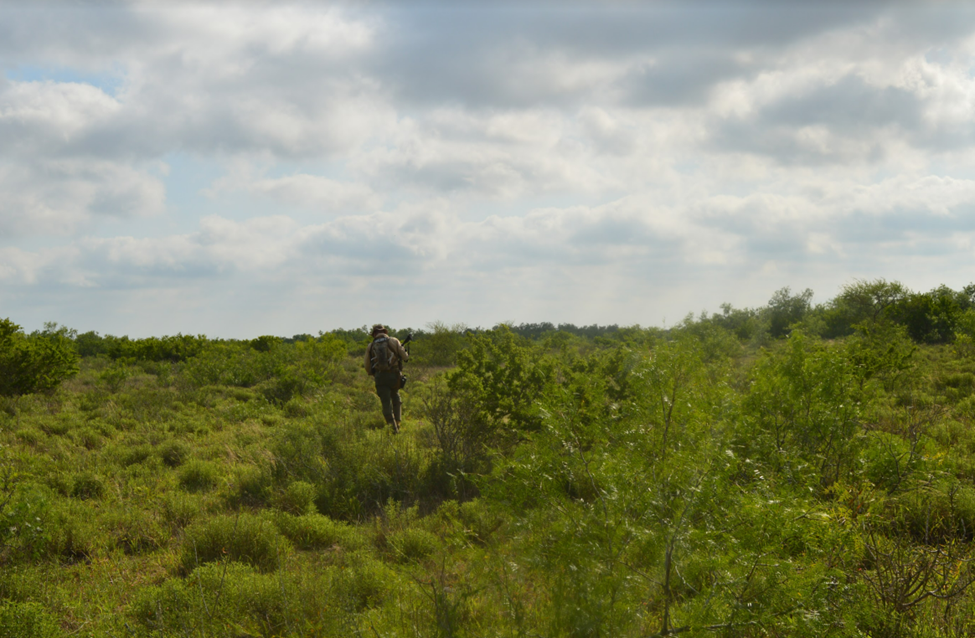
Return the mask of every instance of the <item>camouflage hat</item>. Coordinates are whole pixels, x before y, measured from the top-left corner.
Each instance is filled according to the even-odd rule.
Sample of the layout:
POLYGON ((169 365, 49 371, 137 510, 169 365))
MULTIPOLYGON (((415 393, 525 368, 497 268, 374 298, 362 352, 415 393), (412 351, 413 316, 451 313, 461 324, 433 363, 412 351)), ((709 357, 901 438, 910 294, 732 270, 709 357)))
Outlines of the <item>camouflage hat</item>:
POLYGON ((384 333, 388 334, 387 328, 380 324, 374 324, 371 331, 372 337, 380 333, 384 333))

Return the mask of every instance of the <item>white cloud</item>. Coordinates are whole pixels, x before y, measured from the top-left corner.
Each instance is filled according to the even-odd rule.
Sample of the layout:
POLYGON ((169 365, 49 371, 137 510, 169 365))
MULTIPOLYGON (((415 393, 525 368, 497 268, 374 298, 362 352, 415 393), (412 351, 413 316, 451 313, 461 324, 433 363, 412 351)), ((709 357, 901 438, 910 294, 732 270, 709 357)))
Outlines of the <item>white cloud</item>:
POLYGON ((186 290, 185 316, 216 316, 211 300, 220 299, 239 316, 243 298, 261 294, 254 321, 305 292, 304 313, 330 308, 335 322, 375 308, 355 297, 394 281, 391 303, 432 318, 475 324, 521 318, 610 322, 676 320, 689 309, 762 297, 785 284, 795 289, 872 274, 893 277, 970 270, 975 226, 974 21, 952 4, 932 8, 870 3, 847 5, 740 3, 724 6, 645 5, 563 9, 546 4, 515 5, 202 3, 0 8, 0 160, 0 295, 16 289, 21 311, 42 296, 55 306, 73 289, 99 300, 126 290, 126 317, 143 313, 130 299, 174 301, 186 290), (201 175, 159 168, 169 154, 191 155, 201 175), (145 216, 156 216, 163 235, 146 232, 145 216))
POLYGON ((861 211, 876 215, 901 211, 911 211, 924 216, 932 215, 945 217, 961 213, 966 217, 975 212, 975 180, 929 175, 914 177, 905 175, 869 185, 855 187, 852 193, 846 194, 835 204, 840 205, 847 211, 861 211))
POLYGON ((373 212, 382 206, 382 197, 364 184, 339 181, 316 175, 301 173, 275 178, 264 177, 251 163, 240 163, 231 167, 227 175, 215 181, 206 192, 211 197, 217 197, 226 192, 242 191, 252 195, 257 195, 279 204, 311 210, 330 215, 373 212))
POLYGON ((0 281, 10 284, 35 284, 38 280, 38 272, 46 261, 41 253, 25 251, 15 247, 1 247, 0 252, 0 281))
POLYGON ((439 193, 471 193, 494 199, 506 200, 552 192, 597 192, 619 187, 618 179, 602 172, 597 165, 588 161, 592 152, 575 139, 575 122, 564 114, 552 111, 534 110, 483 114, 454 109, 437 109, 421 120, 403 120, 389 138, 387 146, 360 155, 351 166, 372 181, 395 180, 394 185, 412 189, 426 189, 439 193))
POLYGON ((58 83, 47 81, 43 82, 9 82, 0 89, 0 154, 9 156, 13 153, 57 152, 71 147, 97 127, 103 125, 118 114, 121 107, 119 103, 100 89, 81 83, 58 83))
POLYGON ((49 161, 19 164, 9 160, 0 162, 0 232, 8 237, 28 235, 67 235, 89 228, 97 217, 129 218, 155 215, 161 213, 165 204, 165 189, 160 179, 146 172, 116 163, 96 160, 53 159, 49 161))

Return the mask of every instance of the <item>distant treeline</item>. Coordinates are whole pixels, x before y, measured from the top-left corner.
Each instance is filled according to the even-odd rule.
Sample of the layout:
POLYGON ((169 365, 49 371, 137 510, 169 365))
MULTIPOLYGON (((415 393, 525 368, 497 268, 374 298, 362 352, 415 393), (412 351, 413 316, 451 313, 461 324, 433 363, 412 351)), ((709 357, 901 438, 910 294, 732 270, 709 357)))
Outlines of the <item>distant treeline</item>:
MULTIPOLYGON (((809 288, 795 294, 787 287, 775 292, 766 305, 754 308, 736 308, 726 303, 721 306, 721 312, 687 316, 677 327, 693 324, 710 324, 730 331, 742 342, 756 343, 783 338, 799 325, 807 333, 830 339, 852 335, 860 324, 881 321, 902 326, 917 344, 941 344, 953 342, 959 334, 975 338, 975 282, 957 291, 943 285, 926 292, 912 291, 899 282, 879 279, 874 281, 859 280, 844 287, 838 296, 822 304, 812 304, 813 292, 809 288)), ((315 335, 300 334, 289 337, 261 336, 250 340, 212 339, 202 335, 181 335, 132 339, 126 336, 101 335, 93 330, 80 334, 60 327, 59 333, 71 339, 80 357, 103 356, 116 359, 181 362, 199 354, 209 343, 248 344, 257 351, 267 351, 274 343, 289 344, 327 339, 342 341, 350 353, 362 352, 369 341, 369 327, 337 329, 315 335)), ((509 330, 522 338, 538 341, 558 332, 588 340, 625 340, 637 327, 622 327, 616 324, 578 326, 568 323, 539 322, 508 325, 509 330)), ((411 332, 418 343, 428 340, 455 341, 487 330, 461 324, 450 326, 437 322, 422 328, 391 329, 391 334, 402 339, 411 332)), ((49 325, 39 336, 52 331, 49 325)))
MULTIPOLYGON (((775 292, 767 304, 756 308, 735 308, 730 304, 722 304, 720 313, 688 315, 677 327, 693 324, 713 324, 734 333, 741 341, 750 341, 783 338, 800 325, 805 332, 829 339, 852 335, 859 326, 879 321, 902 326, 916 343, 941 344, 953 342, 958 334, 971 335, 975 329, 975 282, 957 291, 943 285, 926 292, 914 292, 900 283, 881 279, 872 281, 857 281, 844 287, 840 295, 822 304, 812 305, 813 292, 810 288, 794 295, 789 286, 775 292)), ((526 338, 536 340, 554 332, 564 332, 590 339, 620 336, 632 330, 614 324, 605 326, 595 325, 579 327, 572 324, 555 325, 544 322, 508 326, 511 331, 526 338)))
MULTIPOLYGON (((298 334, 291 337, 262 336, 252 339, 211 339, 204 335, 181 335, 132 339, 127 336, 102 335, 93 331, 78 334, 74 331, 61 328, 61 332, 73 340, 78 354, 83 357, 104 356, 114 359, 125 359, 180 362, 196 356, 209 344, 246 344, 258 351, 268 351, 273 344, 291 344, 313 342, 325 339, 342 341, 352 353, 363 351, 371 339, 368 326, 356 329, 336 329, 316 335, 298 334)), ((582 338, 591 339, 612 334, 623 330, 617 325, 600 326, 595 324, 579 327, 572 324, 543 323, 526 323, 509 327, 515 334, 534 341, 556 332, 565 332, 582 338)), ((437 338, 444 335, 459 337, 486 332, 485 328, 469 328, 465 326, 449 326, 439 323, 432 323, 426 329, 420 328, 390 329, 391 334, 402 340, 411 333, 417 341, 437 338)), ((36 335, 46 334, 39 331, 36 335)))
POLYGON ((788 287, 776 292, 765 307, 750 309, 736 309, 728 304, 722 306, 722 312, 700 317, 699 321, 712 323, 729 330, 742 340, 751 340, 765 336, 775 339, 787 336, 795 326, 801 326, 805 332, 829 339, 852 335, 858 328, 878 321, 902 326, 916 343, 939 344, 953 342, 959 333, 969 334, 975 325, 975 284, 969 284, 957 292, 944 284, 928 292, 913 292, 901 284, 880 279, 872 281, 860 280, 845 286, 837 297, 820 305, 812 305, 813 290, 808 289, 794 295, 788 287))

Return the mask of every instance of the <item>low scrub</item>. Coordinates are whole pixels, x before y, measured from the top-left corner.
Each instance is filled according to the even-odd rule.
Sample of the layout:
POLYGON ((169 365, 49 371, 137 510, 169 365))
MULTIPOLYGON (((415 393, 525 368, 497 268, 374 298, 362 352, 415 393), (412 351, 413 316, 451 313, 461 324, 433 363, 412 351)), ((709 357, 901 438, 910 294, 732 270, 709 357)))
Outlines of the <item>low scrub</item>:
POLYGON ((179 470, 179 483, 186 490, 190 492, 199 492, 208 491, 216 486, 219 480, 219 468, 213 463, 206 461, 196 459, 188 462, 179 470))
POLYGON ((201 566, 186 578, 174 578, 141 591, 130 612, 141 636, 206 636, 216 638, 239 638, 245 636, 310 636, 339 635, 340 628, 349 621, 345 612, 334 604, 331 572, 302 576, 293 574, 265 575, 245 563, 229 562, 201 566))
POLYGON ((0 604, 0 635, 4 638, 57 638, 63 635, 55 618, 49 614, 41 604, 36 602, 19 602, 7 601, 0 604))
POLYGON ((272 519, 279 530, 296 548, 308 550, 338 548, 345 550, 352 550, 360 548, 363 544, 360 534, 349 524, 333 520, 326 516, 319 514, 307 514, 299 516, 294 516, 283 513, 276 513, 272 519))
POLYGON ((315 486, 305 481, 294 481, 287 486, 284 490, 275 497, 275 506, 281 510, 296 515, 316 513, 316 508, 314 502, 317 494, 317 490, 315 486))
POLYGON ((208 563, 220 561, 232 561, 245 563, 264 573, 276 571, 291 549, 290 544, 271 521, 251 514, 244 513, 236 516, 222 515, 211 518, 187 529, 182 546, 181 565, 185 573, 189 573, 199 566, 208 563))

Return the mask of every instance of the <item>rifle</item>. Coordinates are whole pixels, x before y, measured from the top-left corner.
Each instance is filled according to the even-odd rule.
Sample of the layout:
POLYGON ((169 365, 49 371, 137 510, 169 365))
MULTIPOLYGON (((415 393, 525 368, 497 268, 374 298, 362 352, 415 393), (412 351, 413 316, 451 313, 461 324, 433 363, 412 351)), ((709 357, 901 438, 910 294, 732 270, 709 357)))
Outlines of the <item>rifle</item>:
MULTIPOLYGON (((408 345, 413 339, 413 334, 411 331, 401 343, 409 356, 410 352, 408 345)), ((399 389, 405 388, 407 381, 407 377, 401 373, 400 384, 399 389)))

